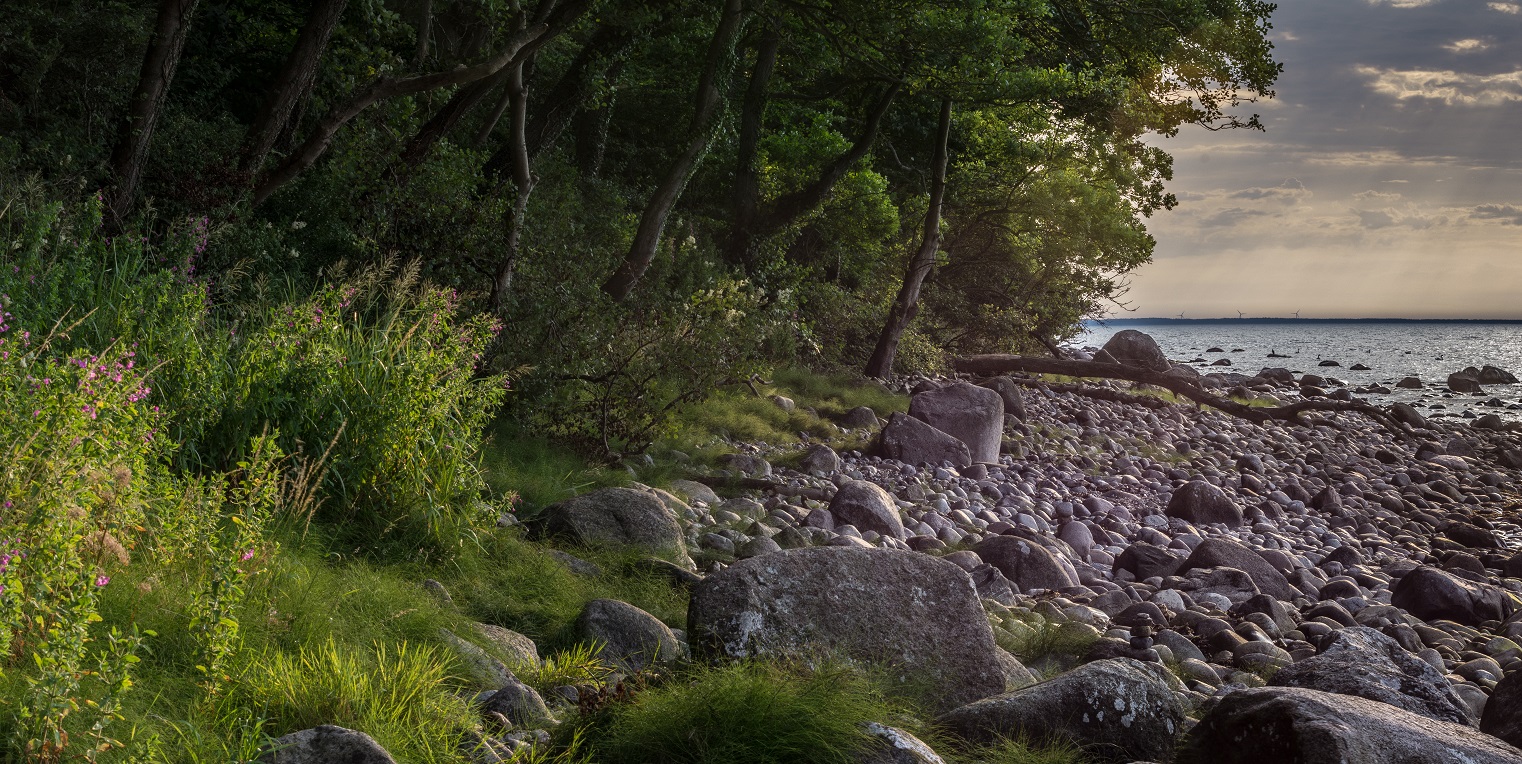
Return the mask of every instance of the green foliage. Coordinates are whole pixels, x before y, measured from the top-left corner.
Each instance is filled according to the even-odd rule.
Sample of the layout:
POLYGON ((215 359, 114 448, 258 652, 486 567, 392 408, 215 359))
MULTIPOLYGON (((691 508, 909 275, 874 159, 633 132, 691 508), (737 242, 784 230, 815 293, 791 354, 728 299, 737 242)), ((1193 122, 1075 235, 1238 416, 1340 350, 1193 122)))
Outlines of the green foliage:
POLYGON ((461 731, 470 726, 470 711, 466 703, 450 691, 456 686, 449 659, 436 648, 404 642, 390 644, 378 642, 368 651, 329 641, 289 653, 274 652, 250 658, 246 668, 233 678, 218 716, 227 720, 239 715, 265 720, 264 731, 274 737, 324 724, 334 724, 366 732, 400 760, 416 762, 455 762, 461 731))
POLYGON ((944 756, 949 764, 1086 764, 1089 760, 1080 748, 1070 743, 1042 744, 1023 739, 1001 739, 996 742, 960 750, 945 749, 944 756))
POLYGON ((886 717, 892 710, 864 678, 842 669, 803 670, 762 663, 745 663, 712 668, 695 668, 664 685, 643 691, 627 704, 613 709, 605 735, 591 740, 600 762, 705 762, 735 764, 780 764, 784 762, 852 762, 868 743, 862 724, 886 717))
POLYGON ((522 681, 544 694, 556 687, 564 685, 587 685, 598 687, 603 686, 616 669, 600 659, 602 646, 598 644, 578 643, 544 658, 536 666, 513 666, 514 674, 522 681))

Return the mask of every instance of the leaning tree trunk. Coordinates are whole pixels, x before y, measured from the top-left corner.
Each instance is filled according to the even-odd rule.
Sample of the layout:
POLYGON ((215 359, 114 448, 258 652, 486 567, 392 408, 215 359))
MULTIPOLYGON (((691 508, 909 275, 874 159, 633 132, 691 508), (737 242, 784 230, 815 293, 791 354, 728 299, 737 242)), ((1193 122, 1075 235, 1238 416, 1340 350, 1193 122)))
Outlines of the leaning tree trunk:
POLYGON ((240 168, 245 175, 250 177, 258 172, 282 133, 290 126, 298 105, 307 97, 313 87, 321 58, 342 15, 348 0, 318 0, 313 6, 299 36, 255 121, 246 134, 241 153, 240 168))
POLYGON ((493 277, 488 305, 491 312, 498 315, 502 314, 515 272, 529 200, 535 183, 527 143, 526 131, 528 94, 523 75, 524 63, 519 61, 512 69, 508 79, 507 87, 510 98, 511 146, 513 181, 516 187, 515 202, 507 222, 508 234, 498 265, 493 277))
POLYGON ((742 0, 726 0, 723 12, 713 34, 697 89, 695 109, 688 132, 688 144, 668 169, 664 178, 647 203, 631 246, 619 268, 602 284, 602 290, 618 302, 626 299, 653 261, 669 215, 711 144, 719 126, 724 104, 724 80, 733 61, 736 44, 741 32, 744 7, 742 0))
POLYGON ((190 25, 190 20, 199 0, 161 0, 153 32, 143 62, 138 83, 128 107, 127 119, 122 125, 112 153, 111 163, 113 184, 106 202, 112 227, 119 229, 134 204, 148 155, 155 126, 160 116, 176 71, 190 25))
POLYGON ((736 155, 735 176, 731 199, 731 224, 729 250, 731 262, 748 265, 750 248, 750 231, 757 214, 759 199, 759 174, 755 166, 768 97, 769 84, 775 65, 781 40, 780 32, 773 28, 759 41, 749 83, 741 109, 740 123, 736 155))
POLYGON ((931 194, 925 218, 921 245, 909 263, 903 283, 888 316, 877 344, 865 370, 867 376, 886 379, 891 373, 898 345, 904 332, 918 311, 921 288, 934 264, 940 240, 941 209, 944 197, 948 159, 948 146, 952 109, 951 99, 942 99, 932 166, 931 194))

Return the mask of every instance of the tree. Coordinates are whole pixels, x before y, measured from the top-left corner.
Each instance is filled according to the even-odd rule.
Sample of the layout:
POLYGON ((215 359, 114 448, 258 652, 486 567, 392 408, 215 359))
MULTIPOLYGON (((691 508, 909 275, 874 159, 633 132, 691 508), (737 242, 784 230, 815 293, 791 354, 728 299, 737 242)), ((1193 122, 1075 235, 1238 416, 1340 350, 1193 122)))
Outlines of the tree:
POLYGON ((154 134, 177 69, 198 0, 161 0, 155 25, 143 61, 138 83, 129 105, 127 119, 122 122, 111 158, 113 186, 107 198, 111 226, 119 230, 135 202, 154 134))

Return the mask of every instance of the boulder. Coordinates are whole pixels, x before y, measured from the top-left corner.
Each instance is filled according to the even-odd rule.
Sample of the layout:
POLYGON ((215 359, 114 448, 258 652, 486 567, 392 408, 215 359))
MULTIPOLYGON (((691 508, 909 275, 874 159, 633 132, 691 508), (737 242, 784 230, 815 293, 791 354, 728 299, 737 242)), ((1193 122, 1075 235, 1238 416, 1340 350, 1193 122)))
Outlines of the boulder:
POLYGON ((499 656, 511 667, 532 667, 541 664, 536 644, 530 638, 517 632, 493 624, 475 623, 473 625, 477 633, 493 650, 499 656))
POLYGON ((1174 575, 1182 564, 1184 558, 1173 553, 1162 547, 1144 542, 1136 542, 1124 549, 1116 558, 1113 566, 1114 570, 1126 570, 1131 572, 1138 581, 1153 577, 1165 577, 1174 575))
POLYGON ((1000 535, 990 537, 978 543, 973 550, 983 561, 996 568, 1022 592, 1038 589, 1058 589, 1079 585, 1078 576, 1070 561, 1054 554, 1042 545, 1021 537, 1000 535))
POLYGON ((479 646, 460 637, 447 629, 441 628, 437 632, 441 641, 448 645, 456 655, 465 678, 476 687, 488 690, 496 690, 518 680, 506 664, 479 646))
POLYGON ((846 412, 841 418, 840 422, 842 426, 851 429, 859 429, 877 427, 880 421, 875 411, 868 406, 859 406, 846 412))
POLYGON ((588 602, 575 622, 575 632, 579 641, 599 644, 601 658, 623 671, 631 672, 638 671, 654 665, 670 663, 682 657, 682 649, 671 629, 652 615, 633 605, 612 599, 599 599, 588 602))
POLYGON ((1196 524, 1222 523, 1232 528, 1242 525, 1243 516, 1239 507, 1219 488, 1202 480, 1192 480, 1174 492, 1166 510, 1167 515, 1180 518, 1196 524))
POLYGON ((1391 406, 1390 413, 1393 419, 1414 428, 1425 428, 1429 427, 1426 419, 1409 404, 1402 402, 1397 402, 1391 406))
POLYGON ((721 501, 720 497, 706 484, 684 479, 671 480, 669 485, 670 490, 681 496, 690 502, 701 502, 710 506, 717 506, 721 501))
POLYGON ((841 484, 827 508, 836 523, 853 525, 860 531, 872 530, 881 535, 903 540, 907 535, 893 497, 874 483, 856 480, 847 480, 841 484))
POLYGON ((1000 376, 984 381, 980 385, 998 393, 1003 400, 1005 414, 1023 421, 1027 418, 1020 386, 1007 376, 1000 376))
POLYGON ((1170 362, 1152 337, 1140 331, 1128 329, 1116 333, 1107 341, 1102 350, 1121 364, 1143 368, 1158 372, 1167 372, 1171 367, 1170 362))
POLYGON ((1185 718, 1184 705, 1163 676, 1167 671, 1160 666, 1123 657, 1090 662, 1042 683, 968 704, 942 716, 937 722, 965 739, 990 742, 999 738, 1066 741, 1087 749, 1098 762, 1129 762, 1140 759, 1169 760, 1185 718))
POLYGON ((1522 751, 1470 727, 1434 720, 1390 705, 1362 698, 1299 688, 1268 687, 1238 690, 1221 697, 1192 730, 1178 758, 1179 764, 1396 764, 1496 764, 1522 762, 1522 751))
POLYGON ((1490 365, 1486 365, 1478 372, 1477 379, 1480 384, 1510 384, 1517 383, 1518 379, 1510 373, 1497 367, 1490 365))
POLYGON ((257 760, 264 764, 395 764, 395 760, 374 739, 362 732, 333 725, 323 725, 287 734, 273 741, 257 760))
POLYGON ((1303 688, 1359 697, 1388 704, 1436 720, 1473 726, 1474 722, 1462 700, 1456 695, 1442 673, 1426 662, 1407 651, 1391 637, 1367 627, 1351 627, 1332 632, 1322 639, 1316 656, 1304 659, 1280 670, 1269 681, 1270 686, 1303 688))
POLYGON ((1407 376, 1396 382, 1395 387, 1403 389, 1423 389, 1423 384, 1418 376, 1407 376))
POLYGON ((1476 393, 1483 392, 1477 374, 1461 371, 1449 375, 1447 385, 1452 392, 1459 393, 1476 393))
POLYGON ((863 727, 872 740, 870 751, 857 757, 856 764, 945 764, 944 760, 928 745, 907 731, 875 722, 869 722, 863 727))
POLYGON ((1522 671, 1511 671, 1494 688, 1492 694, 1487 702, 1479 725, 1482 732, 1498 737, 1512 745, 1522 747, 1522 671))
POLYGON ((1252 549, 1224 538, 1213 537, 1202 541, 1175 574, 1181 575, 1190 570, 1217 567, 1229 567, 1245 572, 1260 591, 1281 600, 1289 600, 1294 596, 1294 591, 1285 576, 1252 549))
POLYGON ((1478 626, 1483 620, 1503 620, 1517 609, 1517 603, 1513 595, 1495 586, 1466 580, 1432 567, 1420 566, 1403 576, 1392 590, 1390 603, 1423 620, 1447 619, 1470 626, 1478 626))
POLYGON ((837 452, 829 446, 824 444, 817 444, 810 447, 800 459, 799 466, 802 471, 828 475, 840 469, 841 460, 837 452))
POLYGON ((564 536, 586 546, 632 547, 690 568, 694 567, 684 547, 682 531, 673 512, 657 497, 649 493, 629 488, 614 487, 598 489, 546 508, 539 518, 548 534, 564 536))
POLYGON ((1004 403, 1000 393, 964 382, 958 382, 937 390, 916 394, 911 399, 908 414, 962 441, 967 447, 973 462, 997 463, 1004 420, 1004 403))
POLYGON ((535 689, 519 681, 515 681, 486 697, 482 702, 480 710, 484 713, 499 713, 517 727, 530 728, 544 728, 558 723, 551 714, 543 699, 535 689))
POLYGON ((711 660, 769 656, 808 660, 829 656, 894 667, 894 673, 926 686, 943 711, 1004 691, 1005 680, 991 629, 968 574, 952 563, 918 553, 900 550, 823 547, 785 551, 738 562, 695 585, 688 612, 689 638, 695 658, 711 660))
POLYGON ((944 462, 956 467, 964 467, 974 463, 967 445, 960 440, 918 419, 903 413, 895 413, 890 418, 879 437, 879 450, 884 457, 908 464, 929 464, 939 466, 944 462))

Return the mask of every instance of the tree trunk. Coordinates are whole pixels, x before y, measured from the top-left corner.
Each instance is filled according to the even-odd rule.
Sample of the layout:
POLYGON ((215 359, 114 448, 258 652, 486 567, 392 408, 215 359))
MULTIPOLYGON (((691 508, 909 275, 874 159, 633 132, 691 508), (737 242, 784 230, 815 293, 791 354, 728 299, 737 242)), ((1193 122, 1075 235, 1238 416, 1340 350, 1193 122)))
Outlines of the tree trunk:
POLYGON ((647 203, 630 249, 620 267, 602 285, 603 291, 618 301, 626 299, 653 261, 669 215, 711 144, 721 120, 724 101, 724 86, 743 24, 744 3, 740 0, 725 0, 724 9, 714 32, 697 89, 695 109, 688 132, 688 144, 669 167, 663 180, 647 203))
POLYGON ((493 277, 489 299, 489 310, 496 315, 502 314, 515 271, 529 199, 535 183, 528 151, 526 132, 528 94, 523 75, 524 63, 520 62, 512 68, 506 88, 510 94, 512 165, 514 183, 516 187, 516 198, 508 222, 508 234, 503 253, 493 277))
POLYGON ((241 152, 240 170, 250 178, 258 172, 281 134, 287 127, 298 106, 309 94, 314 84, 320 60, 345 8, 347 0, 318 0, 313 5, 306 22, 254 123, 246 133, 241 152))
POLYGON ((417 25, 417 36, 414 57, 414 66, 420 68, 425 64, 429 56, 432 28, 433 15, 432 8, 432 0, 423 0, 417 25))
POLYGON ((268 173, 256 184, 252 206, 257 207, 276 191, 308 169, 323 155, 340 129, 356 116, 374 104, 398 96, 411 95, 441 88, 469 84, 494 75, 509 65, 526 46, 548 30, 549 25, 542 23, 528 26, 513 35, 498 54, 486 61, 473 66, 456 68, 448 71, 402 78, 381 76, 346 102, 335 107, 318 123, 312 135, 277 167, 268 173))
POLYGON ((941 209, 945 191, 952 104, 951 99, 942 99, 941 107, 932 167, 931 194, 925 218, 921 245, 909 263, 902 286, 892 307, 877 344, 865 370, 867 376, 881 378, 890 376, 899 342, 903 333, 918 311, 921 288, 934 263, 940 239, 941 209))
POLYGON ((869 151, 879 130, 883 119, 901 88, 901 83, 894 83, 888 87, 869 109, 862 131, 849 149, 824 168, 818 177, 801 189, 778 198, 762 213, 752 212, 744 222, 743 227, 737 223, 732 229, 727 254, 732 263, 748 263, 757 241, 776 234, 823 203, 833 188, 869 151))
POLYGON ((774 26, 760 40, 741 112, 737 150, 735 178, 731 201, 731 227, 727 254, 732 263, 749 267, 751 258, 751 228, 757 215, 759 199, 759 177, 755 166, 768 98, 769 83, 774 69, 781 40, 780 32, 774 26))
POLYGON ((492 77, 485 78, 458 89, 446 104, 419 129, 404 149, 400 157, 404 168, 414 168, 424 160, 438 142, 448 135, 463 117, 476 107, 489 93, 500 85, 510 76, 510 72, 520 69, 521 61, 515 63, 492 77))
POLYGON ((119 230, 134 204, 148 155, 154 129, 160 116, 176 71, 190 25, 190 20, 199 0, 161 0, 154 28, 143 62, 138 83, 128 107, 127 120, 123 122, 112 153, 111 165, 114 184, 106 201, 112 228, 119 230))

